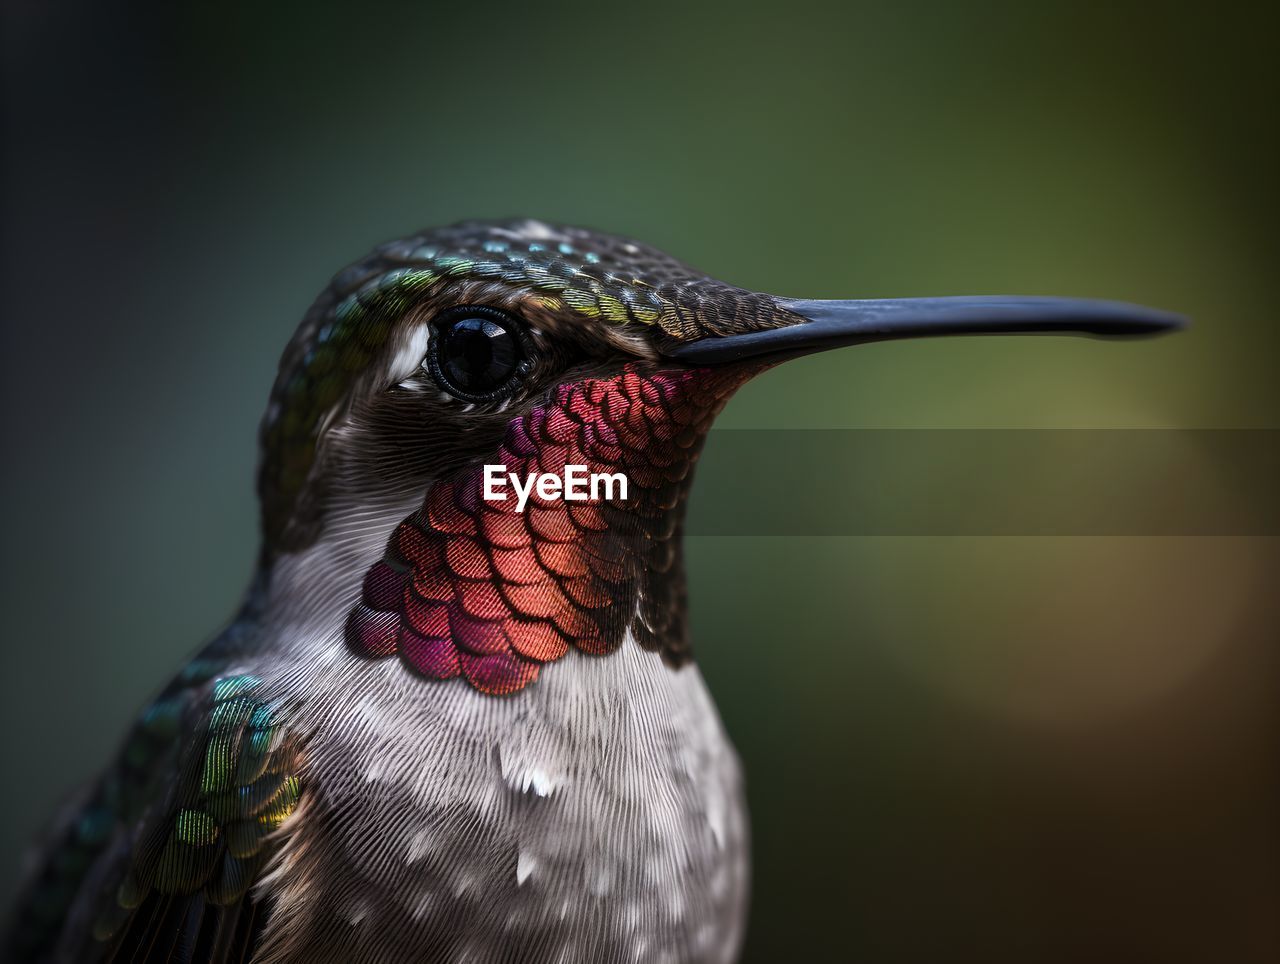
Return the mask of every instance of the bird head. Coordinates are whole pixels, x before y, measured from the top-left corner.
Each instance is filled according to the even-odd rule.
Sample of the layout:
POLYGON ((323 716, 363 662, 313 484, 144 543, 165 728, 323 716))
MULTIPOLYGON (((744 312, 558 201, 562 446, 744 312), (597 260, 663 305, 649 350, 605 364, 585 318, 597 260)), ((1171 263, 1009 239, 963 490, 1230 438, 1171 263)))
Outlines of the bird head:
POLYGON ((719 282, 644 244, 592 231, 534 221, 466 222, 386 244, 338 275, 307 315, 284 355, 263 425, 260 482, 266 568, 321 541, 364 531, 393 506, 412 506, 401 522, 388 524, 382 553, 349 574, 350 607, 344 631, 349 649, 367 659, 399 657, 408 670, 434 680, 461 676, 483 693, 510 694, 535 681, 542 667, 572 651, 607 655, 629 635, 676 667, 688 659, 680 536, 694 464, 713 419, 734 391, 755 374, 787 358, 842 345, 925 335, 1042 332, 1140 336, 1178 326, 1178 317, 1128 304, 1070 299, 993 297, 844 301, 799 300, 752 292, 719 282), (566 498, 565 472, 573 465, 585 476, 626 480, 581 499, 566 498), (563 484, 529 489, 522 504, 514 482, 557 476, 563 484))

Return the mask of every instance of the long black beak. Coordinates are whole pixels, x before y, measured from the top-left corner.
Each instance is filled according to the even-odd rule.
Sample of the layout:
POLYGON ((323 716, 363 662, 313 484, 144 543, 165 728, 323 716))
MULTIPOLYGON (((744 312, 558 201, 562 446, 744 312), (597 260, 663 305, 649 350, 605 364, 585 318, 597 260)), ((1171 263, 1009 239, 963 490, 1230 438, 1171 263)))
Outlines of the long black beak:
POLYGON ((1185 327, 1186 319, 1175 314, 1124 302, 1052 297, 969 296, 949 297, 838 301, 775 299, 779 307, 802 320, 780 327, 704 338, 669 349, 669 355, 692 364, 721 364, 762 355, 800 355, 847 345, 891 339, 947 335, 1060 333, 1107 337, 1128 337, 1152 335, 1185 327))

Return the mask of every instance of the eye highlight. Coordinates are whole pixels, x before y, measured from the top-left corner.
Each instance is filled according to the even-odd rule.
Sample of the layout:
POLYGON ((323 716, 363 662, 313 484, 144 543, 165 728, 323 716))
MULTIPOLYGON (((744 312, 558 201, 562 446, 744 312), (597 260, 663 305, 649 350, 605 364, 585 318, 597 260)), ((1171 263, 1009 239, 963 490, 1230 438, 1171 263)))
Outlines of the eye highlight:
POLYGON ((432 335, 424 365, 441 389, 461 400, 479 402, 498 400, 511 395, 532 366, 529 338, 520 322, 506 312, 487 306, 460 306, 443 311, 431 321, 432 335))

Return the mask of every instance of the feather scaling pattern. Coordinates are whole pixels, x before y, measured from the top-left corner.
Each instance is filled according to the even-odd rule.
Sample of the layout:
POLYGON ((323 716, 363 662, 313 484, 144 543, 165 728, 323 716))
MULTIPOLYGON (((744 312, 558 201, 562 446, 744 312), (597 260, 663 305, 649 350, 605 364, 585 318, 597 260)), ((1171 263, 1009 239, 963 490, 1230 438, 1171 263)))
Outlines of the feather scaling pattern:
POLYGON ((351 612, 346 636, 353 650, 371 658, 397 654, 418 673, 440 680, 461 674, 473 687, 490 694, 512 694, 537 679, 541 665, 564 657, 570 646, 598 656, 615 650, 629 624, 644 647, 660 649, 673 664, 686 660, 679 531, 692 470, 712 420, 732 392, 749 376, 744 371, 675 370, 647 372, 632 364, 619 375, 560 385, 548 402, 511 421, 494 461, 521 479, 540 472, 563 476, 566 465, 586 466, 588 473, 623 473, 629 481, 629 498, 596 503, 539 498, 535 491, 523 513, 513 499, 485 501, 481 466, 431 486, 423 506, 396 529, 385 556, 365 576, 362 602, 351 612))

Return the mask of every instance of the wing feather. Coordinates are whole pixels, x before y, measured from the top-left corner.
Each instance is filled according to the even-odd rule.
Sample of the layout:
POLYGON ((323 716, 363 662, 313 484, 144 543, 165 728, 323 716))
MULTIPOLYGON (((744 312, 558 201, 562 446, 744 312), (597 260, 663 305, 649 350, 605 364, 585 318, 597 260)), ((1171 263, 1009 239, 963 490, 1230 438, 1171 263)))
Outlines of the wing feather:
POLYGON ((302 794, 300 748, 261 679, 250 673, 222 671, 232 663, 226 659, 197 660, 139 716, 114 764, 84 804, 65 821, 27 890, 7 942, 8 959, 19 961, 59 960, 195 964, 238 964, 251 958, 270 909, 268 900, 251 891, 279 842, 278 830, 296 809, 302 794))

